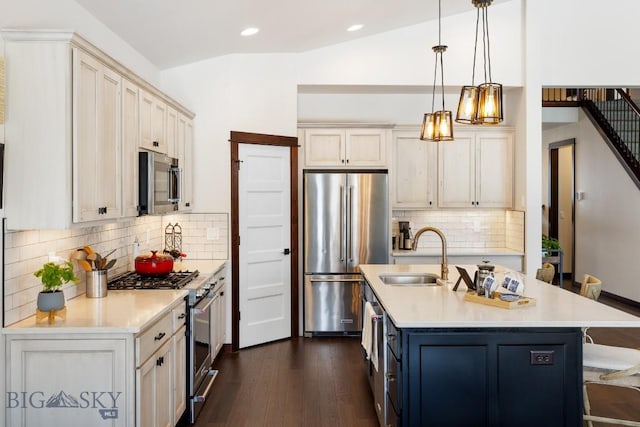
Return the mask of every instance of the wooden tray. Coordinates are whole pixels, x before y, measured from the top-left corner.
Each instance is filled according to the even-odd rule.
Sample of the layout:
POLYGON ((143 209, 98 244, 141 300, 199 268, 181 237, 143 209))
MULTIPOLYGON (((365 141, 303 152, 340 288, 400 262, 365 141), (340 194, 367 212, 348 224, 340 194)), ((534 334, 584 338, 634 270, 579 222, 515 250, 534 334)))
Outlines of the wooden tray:
POLYGON ((510 309, 525 307, 535 305, 535 299, 527 297, 525 297, 516 301, 504 301, 497 298, 487 298, 483 296, 479 296, 474 292, 467 292, 464 297, 465 301, 503 308, 510 309))

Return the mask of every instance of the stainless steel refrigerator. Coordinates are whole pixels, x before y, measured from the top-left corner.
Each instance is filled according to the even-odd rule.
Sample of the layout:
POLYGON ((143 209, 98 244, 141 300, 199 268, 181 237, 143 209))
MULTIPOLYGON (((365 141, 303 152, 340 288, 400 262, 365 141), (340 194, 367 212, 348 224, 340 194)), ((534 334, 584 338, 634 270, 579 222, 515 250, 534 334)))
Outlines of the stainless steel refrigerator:
POLYGON ((360 332, 362 327, 361 278, 358 265, 363 264, 388 264, 389 229, 388 176, 386 170, 372 171, 317 171, 309 170, 304 172, 304 319, 305 336, 316 333, 339 333, 360 332))

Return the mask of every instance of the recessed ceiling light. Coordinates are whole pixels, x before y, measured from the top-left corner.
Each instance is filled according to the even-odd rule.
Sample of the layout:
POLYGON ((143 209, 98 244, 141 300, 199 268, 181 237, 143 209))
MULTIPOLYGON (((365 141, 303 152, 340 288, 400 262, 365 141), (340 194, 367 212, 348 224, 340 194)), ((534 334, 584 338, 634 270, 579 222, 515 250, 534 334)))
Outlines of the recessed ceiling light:
POLYGON ((352 32, 357 31, 363 28, 363 25, 361 24, 357 24, 353 25, 348 28, 347 27, 347 31, 352 32))
POLYGON ((260 31, 259 28, 251 27, 244 29, 240 34, 243 36, 250 36, 254 35, 260 31))

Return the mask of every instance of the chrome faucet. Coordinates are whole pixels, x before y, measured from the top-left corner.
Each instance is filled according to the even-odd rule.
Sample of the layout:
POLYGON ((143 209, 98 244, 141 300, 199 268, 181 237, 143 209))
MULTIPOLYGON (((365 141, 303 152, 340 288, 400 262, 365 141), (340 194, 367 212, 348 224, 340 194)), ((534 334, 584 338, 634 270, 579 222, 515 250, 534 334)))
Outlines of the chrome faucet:
POLYGON ((432 231, 437 234, 440 238, 442 243, 442 251, 441 274, 441 279, 444 281, 448 280, 448 266, 446 245, 446 239, 444 235, 441 230, 435 227, 427 226, 419 229, 415 235, 412 246, 412 250, 415 251, 418 245, 418 241, 420 237, 423 233, 428 231, 432 231))

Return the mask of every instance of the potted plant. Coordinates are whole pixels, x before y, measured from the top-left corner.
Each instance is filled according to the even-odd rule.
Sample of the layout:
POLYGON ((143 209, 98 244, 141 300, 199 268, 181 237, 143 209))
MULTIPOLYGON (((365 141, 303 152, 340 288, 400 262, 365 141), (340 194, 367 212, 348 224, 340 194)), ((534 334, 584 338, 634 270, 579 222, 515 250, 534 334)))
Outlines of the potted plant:
POLYGON ((551 250, 556 250, 560 249, 560 245, 558 240, 555 238, 550 237, 544 234, 542 234, 541 247, 542 245, 542 253, 543 257, 547 257, 549 254, 551 250))
POLYGON ((63 308, 65 304, 64 294, 61 289, 62 285, 69 282, 77 283, 79 279, 75 276, 72 263, 66 260, 62 265, 51 262, 45 263, 42 268, 34 272, 34 276, 39 277, 43 285, 43 290, 38 294, 37 303, 38 310, 44 311, 59 310, 63 308))

